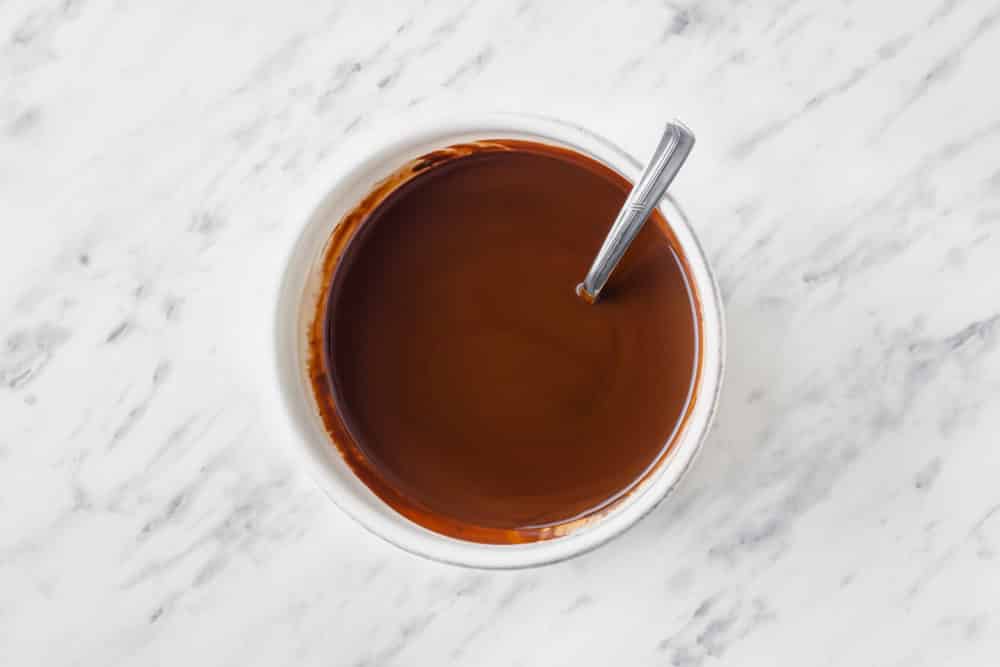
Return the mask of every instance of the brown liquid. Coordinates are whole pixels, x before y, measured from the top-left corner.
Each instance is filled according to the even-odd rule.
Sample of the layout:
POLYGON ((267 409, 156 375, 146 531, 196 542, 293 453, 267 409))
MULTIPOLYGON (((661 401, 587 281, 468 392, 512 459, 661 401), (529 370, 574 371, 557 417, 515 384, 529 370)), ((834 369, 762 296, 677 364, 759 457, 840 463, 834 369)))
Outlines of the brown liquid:
POLYGON ((504 543, 538 540, 569 532, 619 501, 661 459, 686 415, 699 367, 697 307, 666 224, 657 211, 632 245, 596 305, 585 304, 575 292, 631 185, 606 167, 573 152, 532 143, 510 141, 456 147, 421 159, 376 190, 338 229, 327 258, 333 278, 314 324, 312 367, 317 399, 330 434, 362 481, 399 512, 432 530, 469 540, 504 543))

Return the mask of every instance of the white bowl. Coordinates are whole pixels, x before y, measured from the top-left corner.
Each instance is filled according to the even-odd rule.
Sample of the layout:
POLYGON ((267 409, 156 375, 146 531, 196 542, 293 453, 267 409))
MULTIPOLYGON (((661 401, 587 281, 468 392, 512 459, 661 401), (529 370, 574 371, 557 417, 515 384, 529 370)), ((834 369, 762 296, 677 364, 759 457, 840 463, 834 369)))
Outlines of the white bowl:
POLYGON ((286 442, 327 495, 342 509, 368 530, 409 552, 446 563, 481 568, 520 568, 552 563, 584 553, 622 533, 666 497, 690 467, 705 438, 715 411, 724 369, 724 324, 718 289, 700 245, 679 206, 668 196, 660 207, 685 257, 700 309, 701 372, 688 417, 665 456, 629 495, 606 513, 569 534, 535 542, 506 545, 472 542, 441 535, 410 521, 386 504, 356 477, 328 436, 315 405, 307 373, 307 331, 320 292, 319 269, 325 247, 336 224, 381 180, 418 156, 458 143, 489 139, 523 139, 571 149, 600 161, 634 182, 642 165, 606 139, 569 123, 542 117, 508 114, 490 114, 414 124, 392 133, 370 131, 356 137, 328 158, 304 193, 290 223, 302 230, 288 254, 275 303, 273 348, 275 376, 270 381, 285 409, 279 418, 280 439, 286 442))

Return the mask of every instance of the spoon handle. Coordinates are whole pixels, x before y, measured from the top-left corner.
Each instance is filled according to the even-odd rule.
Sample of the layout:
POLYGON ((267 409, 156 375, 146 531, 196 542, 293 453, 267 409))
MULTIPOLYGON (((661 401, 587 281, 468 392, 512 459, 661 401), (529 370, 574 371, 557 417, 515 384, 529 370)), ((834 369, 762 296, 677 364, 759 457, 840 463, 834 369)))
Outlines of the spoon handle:
POLYGON ((583 282, 577 288, 577 293, 590 303, 595 302, 614 269, 652 211, 658 204, 691 151, 695 141, 693 133, 678 120, 667 124, 665 131, 654 153, 618 214, 583 282))

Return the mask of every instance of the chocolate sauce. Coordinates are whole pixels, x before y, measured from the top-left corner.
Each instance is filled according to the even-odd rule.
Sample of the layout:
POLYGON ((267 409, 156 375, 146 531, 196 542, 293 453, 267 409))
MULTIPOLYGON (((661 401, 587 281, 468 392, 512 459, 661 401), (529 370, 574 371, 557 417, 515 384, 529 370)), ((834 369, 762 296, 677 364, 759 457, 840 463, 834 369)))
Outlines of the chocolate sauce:
POLYGON ((314 327, 311 365, 317 402, 332 439, 360 478, 390 506, 423 526, 451 536, 493 544, 532 541, 566 533, 620 501, 663 458, 686 415, 699 367, 697 303, 672 236, 659 211, 647 222, 595 305, 588 305, 574 293, 631 186, 621 175, 578 153, 529 142, 503 141, 456 147, 418 160, 379 188, 342 222, 328 252, 330 277, 314 327))

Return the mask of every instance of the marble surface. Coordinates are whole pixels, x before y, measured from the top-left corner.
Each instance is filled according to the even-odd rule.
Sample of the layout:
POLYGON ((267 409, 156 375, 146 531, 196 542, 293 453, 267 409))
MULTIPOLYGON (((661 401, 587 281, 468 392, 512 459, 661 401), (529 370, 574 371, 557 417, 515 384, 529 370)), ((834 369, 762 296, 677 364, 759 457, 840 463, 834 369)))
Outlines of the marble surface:
POLYGON ((6 0, 0 7, 0 665, 375 665, 961 666, 1000 664, 1000 130, 1000 3, 979 1, 845 2, 769 1, 501 2, 6 0), (414 109, 430 114, 469 109, 523 110, 560 116, 593 128, 645 158, 665 118, 678 115, 697 131, 700 143, 674 188, 702 237, 724 290, 729 332, 729 370, 718 421, 698 465, 675 496, 625 536, 580 559, 532 571, 491 573, 458 569, 411 557, 369 535, 325 500, 270 436, 256 338, 278 251, 296 231, 286 211, 315 166, 360 128, 387 123, 414 109))

